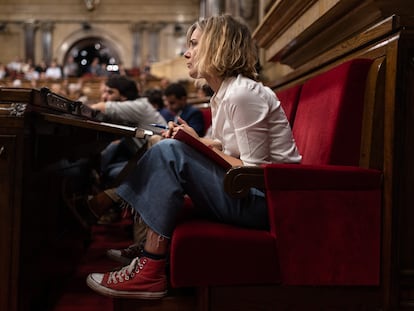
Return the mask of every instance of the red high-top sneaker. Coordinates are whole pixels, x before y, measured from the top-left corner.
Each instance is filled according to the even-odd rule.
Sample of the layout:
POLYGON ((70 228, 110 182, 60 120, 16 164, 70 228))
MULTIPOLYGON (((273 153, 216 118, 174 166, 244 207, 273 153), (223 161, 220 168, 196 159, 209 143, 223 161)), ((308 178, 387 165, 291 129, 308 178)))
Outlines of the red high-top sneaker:
POLYGON ((112 297, 123 298, 152 299, 156 299, 164 297, 167 293, 166 264, 166 259, 155 260, 145 257, 137 257, 127 266, 124 267, 119 270, 102 274, 100 273, 93 273, 88 275, 87 280, 87 285, 92 289, 101 294, 112 297))

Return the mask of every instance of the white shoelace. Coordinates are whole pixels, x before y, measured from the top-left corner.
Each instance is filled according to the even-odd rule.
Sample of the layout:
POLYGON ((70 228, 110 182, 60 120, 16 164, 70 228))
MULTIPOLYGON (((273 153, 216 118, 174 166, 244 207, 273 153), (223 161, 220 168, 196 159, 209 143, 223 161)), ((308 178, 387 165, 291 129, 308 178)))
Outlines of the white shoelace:
POLYGON ((129 265, 124 267, 117 271, 111 272, 110 273, 107 281, 107 285, 112 283, 116 284, 119 282, 127 281, 131 279, 135 276, 135 274, 142 270, 146 262, 145 257, 141 262, 140 258, 136 257, 137 258, 133 259, 129 265))

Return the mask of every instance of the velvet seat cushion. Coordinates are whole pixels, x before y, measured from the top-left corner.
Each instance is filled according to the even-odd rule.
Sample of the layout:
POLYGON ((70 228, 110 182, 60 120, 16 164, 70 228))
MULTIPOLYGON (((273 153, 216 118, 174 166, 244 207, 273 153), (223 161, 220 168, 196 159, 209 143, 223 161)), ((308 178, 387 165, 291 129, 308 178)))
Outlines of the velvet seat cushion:
POLYGON ((267 231, 247 229, 200 219, 194 219, 181 223, 175 230, 172 238, 170 258, 171 272, 170 279, 173 287, 208 286, 254 284, 276 284, 280 282, 280 276, 277 251, 276 252, 275 238, 267 231))

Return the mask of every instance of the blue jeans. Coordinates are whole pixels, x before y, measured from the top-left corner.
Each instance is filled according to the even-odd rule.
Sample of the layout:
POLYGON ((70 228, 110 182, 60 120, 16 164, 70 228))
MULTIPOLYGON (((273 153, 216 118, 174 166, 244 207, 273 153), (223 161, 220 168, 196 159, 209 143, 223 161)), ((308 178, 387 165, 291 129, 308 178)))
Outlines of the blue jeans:
POLYGON ((164 139, 147 151, 125 181, 117 189, 117 194, 139 213, 145 223, 153 230, 163 237, 170 238, 175 227, 178 216, 183 206, 184 195, 188 194, 192 200, 208 212, 209 216, 220 222, 251 228, 268 229, 268 217, 265 196, 262 192, 252 188, 248 197, 241 199, 235 199, 226 194, 223 187, 223 181, 225 170, 183 142, 173 139, 164 139))
POLYGON ((144 142, 138 139, 134 140, 130 138, 123 138, 118 141, 114 141, 108 144, 105 149, 101 153, 101 176, 103 185, 102 186, 103 188, 110 187, 120 173, 127 164, 128 162, 142 146, 144 142))

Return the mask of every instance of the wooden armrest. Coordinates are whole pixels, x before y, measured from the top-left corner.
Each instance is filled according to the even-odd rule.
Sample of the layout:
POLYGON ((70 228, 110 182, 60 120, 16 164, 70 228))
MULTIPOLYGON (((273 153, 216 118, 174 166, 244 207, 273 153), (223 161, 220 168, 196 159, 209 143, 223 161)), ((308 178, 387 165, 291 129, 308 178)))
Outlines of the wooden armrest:
POLYGON ((264 171, 262 167, 251 167, 243 166, 241 167, 234 167, 228 170, 224 178, 224 188, 227 193, 231 196, 235 198, 241 198, 247 195, 250 188, 265 189, 264 175, 264 171))

